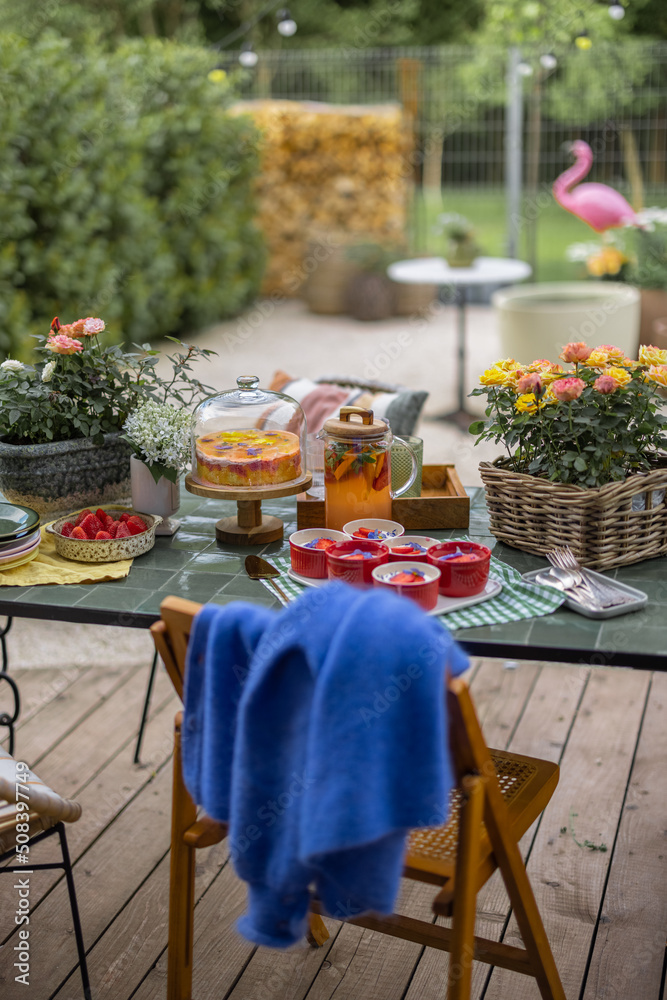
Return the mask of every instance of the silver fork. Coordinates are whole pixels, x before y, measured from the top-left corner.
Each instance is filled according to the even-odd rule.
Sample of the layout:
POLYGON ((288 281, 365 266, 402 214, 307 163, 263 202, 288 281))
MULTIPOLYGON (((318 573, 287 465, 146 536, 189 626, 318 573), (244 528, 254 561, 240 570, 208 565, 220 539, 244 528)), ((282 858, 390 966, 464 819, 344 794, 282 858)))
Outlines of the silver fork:
POLYGON ((571 549, 566 545, 555 549, 556 556, 560 561, 560 565, 571 572, 579 574, 586 582, 594 593, 605 606, 613 606, 628 602, 628 596, 621 593, 614 587, 603 584, 578 562, 571 549))
POLYGON ((561 550, 557 548, 545 553, 547 559, 551 565, 557 569, 564 570, 572 576, 575 586, 571 589, 579 590, 595 603, 599 605, 599 601, 588 582, 579 571, 565 566, 562 559, 561 550))

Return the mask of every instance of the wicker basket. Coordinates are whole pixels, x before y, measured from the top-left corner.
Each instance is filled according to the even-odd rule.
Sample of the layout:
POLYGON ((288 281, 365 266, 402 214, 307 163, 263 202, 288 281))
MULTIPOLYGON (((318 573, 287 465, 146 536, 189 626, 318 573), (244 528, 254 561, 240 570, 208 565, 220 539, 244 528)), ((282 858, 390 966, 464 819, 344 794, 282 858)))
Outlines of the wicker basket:
POLYGON ((496 538, 517 549, 540 555, 558 545, 567 544, 582 564, 593 569, 610 569, 667 554, 667 466, 647 473, 637 473, 623 481, 592 489, 553 483, 541 478, 509 471, 499 462, 479 464, 480 474, 485 487, 490 519, 490 530, 496 538))

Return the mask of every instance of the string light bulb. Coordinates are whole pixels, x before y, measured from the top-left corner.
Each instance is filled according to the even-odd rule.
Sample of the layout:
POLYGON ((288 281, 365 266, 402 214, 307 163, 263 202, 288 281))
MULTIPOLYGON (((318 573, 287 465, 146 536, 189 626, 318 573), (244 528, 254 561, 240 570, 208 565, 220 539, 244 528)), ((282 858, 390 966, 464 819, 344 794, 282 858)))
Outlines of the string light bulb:
POLYGON ((611 2, 608 9, 609 16, 614 20, 619 21, 623 19, 625 15, 625 9, 620 3, 616 2, 611 2))
POLYGON ((545 53, 540 56, 540 63, 544 69, 550 71, 556 68, 557 64, 557 59, 555 55, 551 53, 545 53))
POLYGON ((277 12, 277 29, 280 35, 284 37, 291 37, 297 32, 297 26, 288 9, 282 9, 277 12))
POLYGON ((575 38, 575 45, 582 51, 587 51, 591 49, 592 43, 587 31, 584 28, 575 38))
POLYGON ((520 76, 525 77, 530 77, 533 73, 533 68, 528 63, 521 61, 517 66, 517 71, 520 76))
POLYGON ((239 56, 239 62, 243 67, 248 69, 253 68, 257 65, 258 59, 258 55, 255 51, 251 42, 245 42, 242 46, 239 56))

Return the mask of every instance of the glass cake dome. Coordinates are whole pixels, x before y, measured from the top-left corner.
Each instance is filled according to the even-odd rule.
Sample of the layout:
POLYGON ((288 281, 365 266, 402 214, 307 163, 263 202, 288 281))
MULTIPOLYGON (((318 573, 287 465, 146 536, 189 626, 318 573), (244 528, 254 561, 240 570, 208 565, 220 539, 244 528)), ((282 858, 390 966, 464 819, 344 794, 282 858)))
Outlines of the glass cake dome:
POLYGON ((257 376, 239 376, 236 388, 208 397, 194 411, 192 429, 192 479, 199 484, 212 487, 249 488, 276 486, 300 478, 306 471, 306 420, 302 408, 296 400, 282 393, 261 389, 257 376))

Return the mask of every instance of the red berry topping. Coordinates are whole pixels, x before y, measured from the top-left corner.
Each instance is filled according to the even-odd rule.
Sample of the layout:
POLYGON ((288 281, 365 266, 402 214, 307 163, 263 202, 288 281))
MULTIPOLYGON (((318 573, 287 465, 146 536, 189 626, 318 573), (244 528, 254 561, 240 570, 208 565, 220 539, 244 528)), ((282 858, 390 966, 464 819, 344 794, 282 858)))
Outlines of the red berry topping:
POLYGON ((77 525, 73 528, 72 533, 70 537, 78 539, 83 539, 88 540, 88 537, 82 527, 77 525))
POLYGON ((89 514, 80 525, 89 539, 94 539, 99 531, 103 530, 103 526, 99 519, 94 514, 89 514))
POLYGON ((66 537, 70 537, 75 526, 72 522, 65 522, 62 526, 60 530, 61 535, 66 537))
POLYGON ((126 522, 121 522, 117 530, 115 537, 118 538, 130 537, 132 533, 126 522))
POLYGON ((75 522, 75 526, 80 526, 87 516, 91 515, 93 513, 87 508, 82 510, 77 517, 75 522))
POLYGON ((102 530, 97 533, 94 540, 102 540, 111 539, 112 536, 106 531, 102 530))

